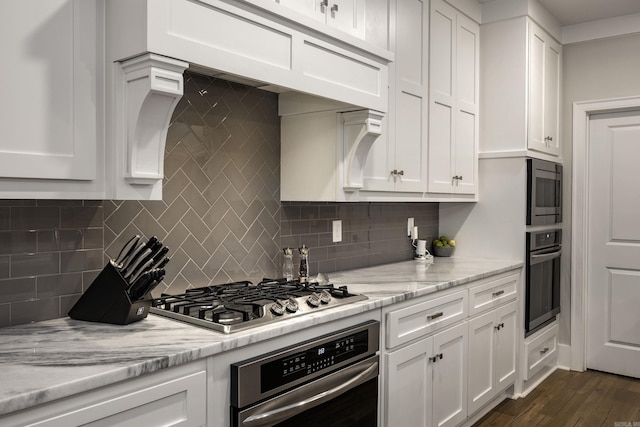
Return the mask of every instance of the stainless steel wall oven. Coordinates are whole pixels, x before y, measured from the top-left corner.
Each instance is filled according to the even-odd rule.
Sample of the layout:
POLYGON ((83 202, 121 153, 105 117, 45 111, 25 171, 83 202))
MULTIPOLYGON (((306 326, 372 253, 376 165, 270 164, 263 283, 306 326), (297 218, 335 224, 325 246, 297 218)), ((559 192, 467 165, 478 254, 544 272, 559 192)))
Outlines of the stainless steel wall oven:
POLYGON ((553 321, 560 312, 560 293, 561 243, 561 229, 526 232, 527 255, 526 264, 525 337, 542 328, 553 321))
POLYGON ((360 325, 314 339, 271 353, 231 365, 231 426, 319 426, 352 426, 372 427, 377 425, 378 408, 379 336, 379 321, 370 321, 360 325))
POLYGON ((526 225, 544 225, 562 223, 562 165, 552 162, 536 159, 527 159, 527 200, 526 225))

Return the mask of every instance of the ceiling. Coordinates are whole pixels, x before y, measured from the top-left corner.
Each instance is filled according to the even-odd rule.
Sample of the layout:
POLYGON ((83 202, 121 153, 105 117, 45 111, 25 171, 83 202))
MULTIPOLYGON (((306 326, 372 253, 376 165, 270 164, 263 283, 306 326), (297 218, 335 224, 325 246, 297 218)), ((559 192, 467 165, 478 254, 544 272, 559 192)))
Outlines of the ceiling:
MULTIPOLYGON (((587 22, 616 17, 629 14, 640 13, 640 0, 538 0, 560 23, 563 26, 572 25, 587 22)), ((492 0, 477 0, 482 3, 485 3, 492 0)))

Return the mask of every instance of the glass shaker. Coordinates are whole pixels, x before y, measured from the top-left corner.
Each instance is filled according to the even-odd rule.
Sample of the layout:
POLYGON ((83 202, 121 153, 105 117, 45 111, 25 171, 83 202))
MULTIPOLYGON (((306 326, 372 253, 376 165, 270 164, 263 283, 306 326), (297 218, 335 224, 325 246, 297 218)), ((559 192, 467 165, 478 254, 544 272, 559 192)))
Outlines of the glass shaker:
POLYGON ((293 250, 288 247, 283 249, 283 256, 282 273, 284 278, 288 281, 293 281, 293 250))
POLYGON ((309 271, 308 256, 309 249, 303 244, 301 248, 299 248, 300 259, 299 272, 299 277, 300 283, 304 283, 308 282, 309 275, 309 271))

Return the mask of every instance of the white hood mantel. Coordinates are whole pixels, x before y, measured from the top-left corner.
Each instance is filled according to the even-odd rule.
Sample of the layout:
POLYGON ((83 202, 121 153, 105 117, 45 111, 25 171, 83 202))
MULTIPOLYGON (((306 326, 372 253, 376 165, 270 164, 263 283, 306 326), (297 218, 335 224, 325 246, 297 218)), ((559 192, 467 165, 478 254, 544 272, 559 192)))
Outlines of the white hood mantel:
MULTIPOLYGON (((352 36, 336 37, 335 31, 324 33, 318 27, 299 25, 277 2, 245 0, 111 0, 106 3, 106 36, 107 76, 107 117, 106 140, 115 144, 115 149, 107 151, 107 161, 117 173, 107 184, 108 197, 115 199, 161 199, 165 141, 172 113, 183 92, 182 72, 189 67, 213 75, 230 75, 275 92, 297 91, 384 113, 388 107, 388 64, 394 58, 390 52, 371 46, 352 36)), ((356 188, 359 180, 352 176, 356 188)))

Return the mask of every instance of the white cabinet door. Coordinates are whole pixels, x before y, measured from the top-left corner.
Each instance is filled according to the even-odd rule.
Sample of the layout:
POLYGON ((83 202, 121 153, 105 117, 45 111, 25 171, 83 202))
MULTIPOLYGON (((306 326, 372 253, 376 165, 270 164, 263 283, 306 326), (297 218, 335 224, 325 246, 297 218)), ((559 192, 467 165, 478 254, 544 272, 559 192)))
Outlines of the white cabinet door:
POLYGON ((468 409, 469 413, 473 413, 490 401, 494 397, 495 387, 494 377, 495 379, 494 367, 496 334, 495 327, 495 312, 491 311, 468 321, 469 337, 469 350, 470 354, 469 361, 468 400, 468 409))
POLYGON ((477 158, 479 125, 478 120, 479 66, 479 26, 452 7, 440 0, 434 0, 431 4, 429 76, 430 80, 429 137, 428 164, 428 192, 440 193, 476 194, 477 190, 477 158))
POLYGON ((495 346, 495 377, 496 391, 501 391, 514 382, 516 378, 516 348, 518 340, 518 320, 517 315, 518 301, 514 301, 501 307, 496 310, 496 322, 501 328, 497 330, 495 346))
POLYGON ((428 427, 432 426, 432 372, 433 364, 430 360, 433 356, 433 339, 429 337, 387 354, 386 359, 386 387, 384 401, 385 408, 384 412, 385 421, 384 426, 405 426, 428 427))
POLYGON ((533 22, 529 22, 529 109, 528 132, 528 148, 554 155, 560 155, 558 119, 559 109, 560 65, 561 46, 556 42, 543 30, 533 22))
POLYGON ((468 410, 471 414, 483 407, 507 387, 515 382, 516 374, 517 313, 518 302, 514 301, 471 319, 468 323, 469 337, 469 355, 468 410))
POLYGON ((395 3, 395 22, 390 27, 396 29, 390 38, 391 49, 395 52, 395 60, 390 66, 390 107, 387 121, 383 124, 384 134, 373 145, 368 155, 365 168, 364 189, 371 191, 426 192, 427 122, 428 40, 425 36, 428 32, 428 2, 421 0, 400 0, 395 3))
POLYGON ((467 361, 468 353, 467 326, 465 322, 459 325, 433 335, 433 350, 435 359, 433 369, 433 426, 455 426, 461 423, 467 417, 467 361))
POLYGON ((97 7, 95 1, 61 0, 30 2, 12 0, 2 2, 0 9, 0 47, 5 65, 2 75, 2 95, 0 99, 1 123, 3 131, 0 147, 0 179, 5 178, 84 181, 97 179, 96 155, 98 132, 98 113, 102 99, 98 80, 102 73, 98 66, 101 60, 98 45, 97 7))

